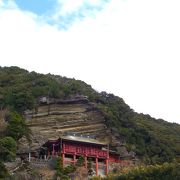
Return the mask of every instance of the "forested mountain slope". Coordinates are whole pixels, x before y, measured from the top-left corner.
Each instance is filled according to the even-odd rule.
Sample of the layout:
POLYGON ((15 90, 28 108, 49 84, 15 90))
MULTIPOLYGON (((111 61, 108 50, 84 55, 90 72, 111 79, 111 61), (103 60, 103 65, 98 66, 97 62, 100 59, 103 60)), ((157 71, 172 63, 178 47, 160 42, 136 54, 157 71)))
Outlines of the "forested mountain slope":
MULTIPOLYGON (((84 125, 85 127, 96 126, 99 128, 99 132, 105 132, 117 141, 119 141, 121 145, 125 146, 128 151, 133 151, 139 159, 146 163, 159 163, 169 161, 180 158, 180 124, 170 123, 160 119, 155 119, 148 115, 138 114, 127 105, 122 98, 116 96, 105 92, 98 93, 83 81, 68 78, 49 74, 45 75, 34 72, 29 72, 23 69, 16 67, 0 67, 0 108, 1 112, 0 117, 1 141, 5 136, 9 136, 13 138, 18 142, 21 137, 25 136, 30 139, 29 131, 27 131, 27 124, 31 127, 31 131, 37 127, 37 121, 33 118, 31 122, 23 119, 28 109, 31 113, 34 109, 39 108, 39 112, 48 107, 39 106, 39 97, 48 97, 54 99, 68 100, 73 98, 78 95, 88 96, 88 102, 85 104, 70 105, 66 107, 68 105, 60 105, 55 108, 68 109, 68 111, 77 111, 77 113, 66 115, 65 119, 67 118, 70 124, 77 123, 76 121, 72 122, 71 120, 85 120, 84 125), (17 126, 22 132, 16 132, 17 126), (89 107, 91 111, 86 111, 89 107)), ((42 131, 46 133, 46 124, 42 123, 40 117, 37 117, 40 124, 38 124, 42 131)), ((48 116, 46 120, 50 123, 48 126, 52 123, 58 123, 54 121, 50 122, 53 117, 48 116)), ((59 123, 59 128, 63 126, 69 128, 67 123, 59 123)), ((58 116, 59 120, 63 117, 58 116)), ((0 143, 1 147, 4 143, 0 143)))

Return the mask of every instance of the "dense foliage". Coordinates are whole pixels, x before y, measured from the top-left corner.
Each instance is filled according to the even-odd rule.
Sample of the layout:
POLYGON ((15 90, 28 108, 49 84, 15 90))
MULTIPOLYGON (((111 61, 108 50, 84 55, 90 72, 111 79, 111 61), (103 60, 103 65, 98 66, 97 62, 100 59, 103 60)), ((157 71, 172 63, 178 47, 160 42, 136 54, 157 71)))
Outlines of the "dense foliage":
POLYGON ((58 157, 56 161, 56 177, 60 177, 62 179, 67 180, 65 179, 69 180, 70 178, 69 179, 68 174, 72 173, 76 170, 75 166, 71 165, 69 165, 64 168, 63 167, 62 162, 62 158, 60 157, 58 157))
POLYGON ((0 172, 0 177, 7 177, 8 175, 7 170, 3 164, 3 162, 11 161, 15 160, 16 156, 17 147, 17 143, 20 138, 24 136, 30 141, 30 131, 21 115, 16 112, 9 112, 4 118, 7 124, 6 129, 5 127, 4 133, 5 134, 1 135, 0 142, 0 167, 1 165, 0 172))
POLYGON ((135 152, 137 156, 139 156, 145 162, 149 164, 156 163, 169 162, 176 158, 180 158, 180 125, 173 123, 169 123, 163 120, 159 119, 155 119, 148 115, 140 114, 133 111, 128 105, 124 103, 123 99, 122 99, 111 94, 106 94, 108 93, 103 92, 101 98, 102 102, 99 106, 105 114, 107 119, 107 122, 114 132, 119 134, 123 140, 124 138, 124 143, 129 151, 131 150, 135 152))
POLYGON ((6 115, 6 121, 8 121, 7 130, 6 128, 7 134, 7 135, 12 137, 13 138, 17 141, 24 136, 29 140, 30 140, 30 131, 21 115, 16 112, 10 112, 10 113, 6 115))
POLYGON ((16 155, 16 141, 11 137, 5 137, 0 139, 0 180, 1 178, 3 179, 8 176, 9 176, 9 174, 4 164, 2 163, 6 161, 11 161, 15 159, 16 155))
POLYGON ((107 179, 112 180, 130 180, 128 179, 135 180, 141 180, 139 179, 146 180, 158 180, 162 179, 169 180, 179 180, 180 174, 180 164, 178 163, 165 163, 161 165, 151 165, 146 167, 146 166, 137 167, 126 173, 127 172, 121 172, 119 176, 110 175, 107 179))
POLYGON ((5 137, 1 139, 0 140, 0 160, 3 161, 10 161, 14 159, 16 155, 16 141, 11 137, 5 137))
POLYGON ((4 178, 9 176, 7 169, 6 169, 4 164, 0 161, 0 180, 3 180, 4 178))
POLYGON ((31 109, 38 105, 38 97, 46 96, 54 98, 66 99, 70 98, 74 95, 83 95, 88 96, 89 100, 97 104, 97 108, 102 111, 105 117, 107 126, 111 129, 112 133, 119 135, 120 139, 129 151, 135 152, 138 157, 148 164, 157 163, 161 163, 175 159, 180 157, 180 125, 173 123, 169 123, 160 119, 155 119, 148 115, 140 114, 135 112, 125 103, 123 99, 105 92, 99 93, 92 89, 90 85, 88 85, 82 81, 49 74, 45 75, 34 72, 29 72, 23 69, 16 67, 0 67, 0 110, 7 109, 12 112, 8 127, 8 135, 11 136, 17 140, 23 136, 26 131, 26 127, 24 123, 24 120, 18 117, 19 120, 16 119, 18 114, 22 117, 24 110, 31 109), (16 128, 20 130, 17 133, 16 128))

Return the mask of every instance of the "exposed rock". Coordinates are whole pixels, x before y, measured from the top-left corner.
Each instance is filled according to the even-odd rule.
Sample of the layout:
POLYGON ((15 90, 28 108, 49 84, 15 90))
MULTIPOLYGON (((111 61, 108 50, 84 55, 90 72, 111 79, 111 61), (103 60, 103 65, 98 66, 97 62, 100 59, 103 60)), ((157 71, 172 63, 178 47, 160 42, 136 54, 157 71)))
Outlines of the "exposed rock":
MULTIPOLYGON (((74 134, 97 139, 109 143, 115 147, 114 150, 118 150, 124 157, 129 155, 125 147, 122 146, 121 138, 120 138, 116 128, 111 129, 106 126, 105 118, 103 114, 100 110, 96 108, 96 104, 88 102, 86 98, 85 101, 77 101, 70 104, 70 100, 66 104, 64 100, 63 103, 53 103, 49 104, 45 103, 39 106, 34 110, 25 112, 25 118, 28 125, 32 132, 32 144, 29 145, 25 138, 22 138, 19 143, 19 153, 27 152, 36 150, 41 146, 47 141, 51 139, 58 139, 60 136, 68 134, 74 134)), ((55 102, 57 100, 52 100, 55 102)), ((57 101, 60 102, 60 100, 57 101)))

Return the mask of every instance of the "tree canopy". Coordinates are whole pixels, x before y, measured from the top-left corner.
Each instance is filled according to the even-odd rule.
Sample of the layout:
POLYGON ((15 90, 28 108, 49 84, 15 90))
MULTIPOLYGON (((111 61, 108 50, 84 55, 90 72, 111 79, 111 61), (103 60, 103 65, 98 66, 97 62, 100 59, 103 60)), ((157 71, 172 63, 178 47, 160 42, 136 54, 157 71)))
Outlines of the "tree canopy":
POLYGON ((126 104, 123 99, 114 95, 103 92, 99 93, 96 91, 89 85, 82 81, 59 76, 49 74, 45 75, 34 72, 29 72, 23 69, 16 67, 0 67, 0 103, 1 109, 9 108, 12 112, 8 118, 8 136, 12 136, 16 141, 29 131, 27 131, 22 115, 25 110, 35 108, 38 98, 45 96, 54 98, 67 99, 74 95, 81 95, 88 96, 89 100, 95 104, 97 104, 97 108, 102 112, 106 120, 106 124, 112 132, 118 134, 128 151, 132 151, 144 162, 148 164, 156 163, 169 162, 180 157, 180 125, 175 123, 170 123, 160 119, 151 118, 151 116, 137 113, 126 104))
POLYGON ((10 112, 10 113, 6 115, 6 119, 8 119, 5 121, 8 121, 7 130, 7 135, 15 139, 16 140, 18 140, 24 136, 28 139, 31 139, 29 138, 30 134, 30 131, 21 115, 16 112, 10 112))
POLYGON ((0 160, 3 161, 8 161, 13 160, 16 156, 16 146, 17 148, 16 141, 11 137, 5 137, 1 139, 0 140, 0 160))

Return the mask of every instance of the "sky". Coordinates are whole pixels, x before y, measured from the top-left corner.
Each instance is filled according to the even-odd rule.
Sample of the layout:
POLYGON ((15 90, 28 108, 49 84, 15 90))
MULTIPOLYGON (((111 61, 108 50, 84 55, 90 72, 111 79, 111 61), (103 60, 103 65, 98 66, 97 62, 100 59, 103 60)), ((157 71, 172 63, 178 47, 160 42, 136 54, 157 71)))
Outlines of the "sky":
POLYGON ((122 97, 129 106, 137 112, 149 114, 153 117, 163 119, 170 122, 180 123, 180 42, 180 0, 0 0, 0 66, 16 66, 41 73, 49 73, 82 80, 91 85, 98 92, 105 91, 116 95, 122 97))

